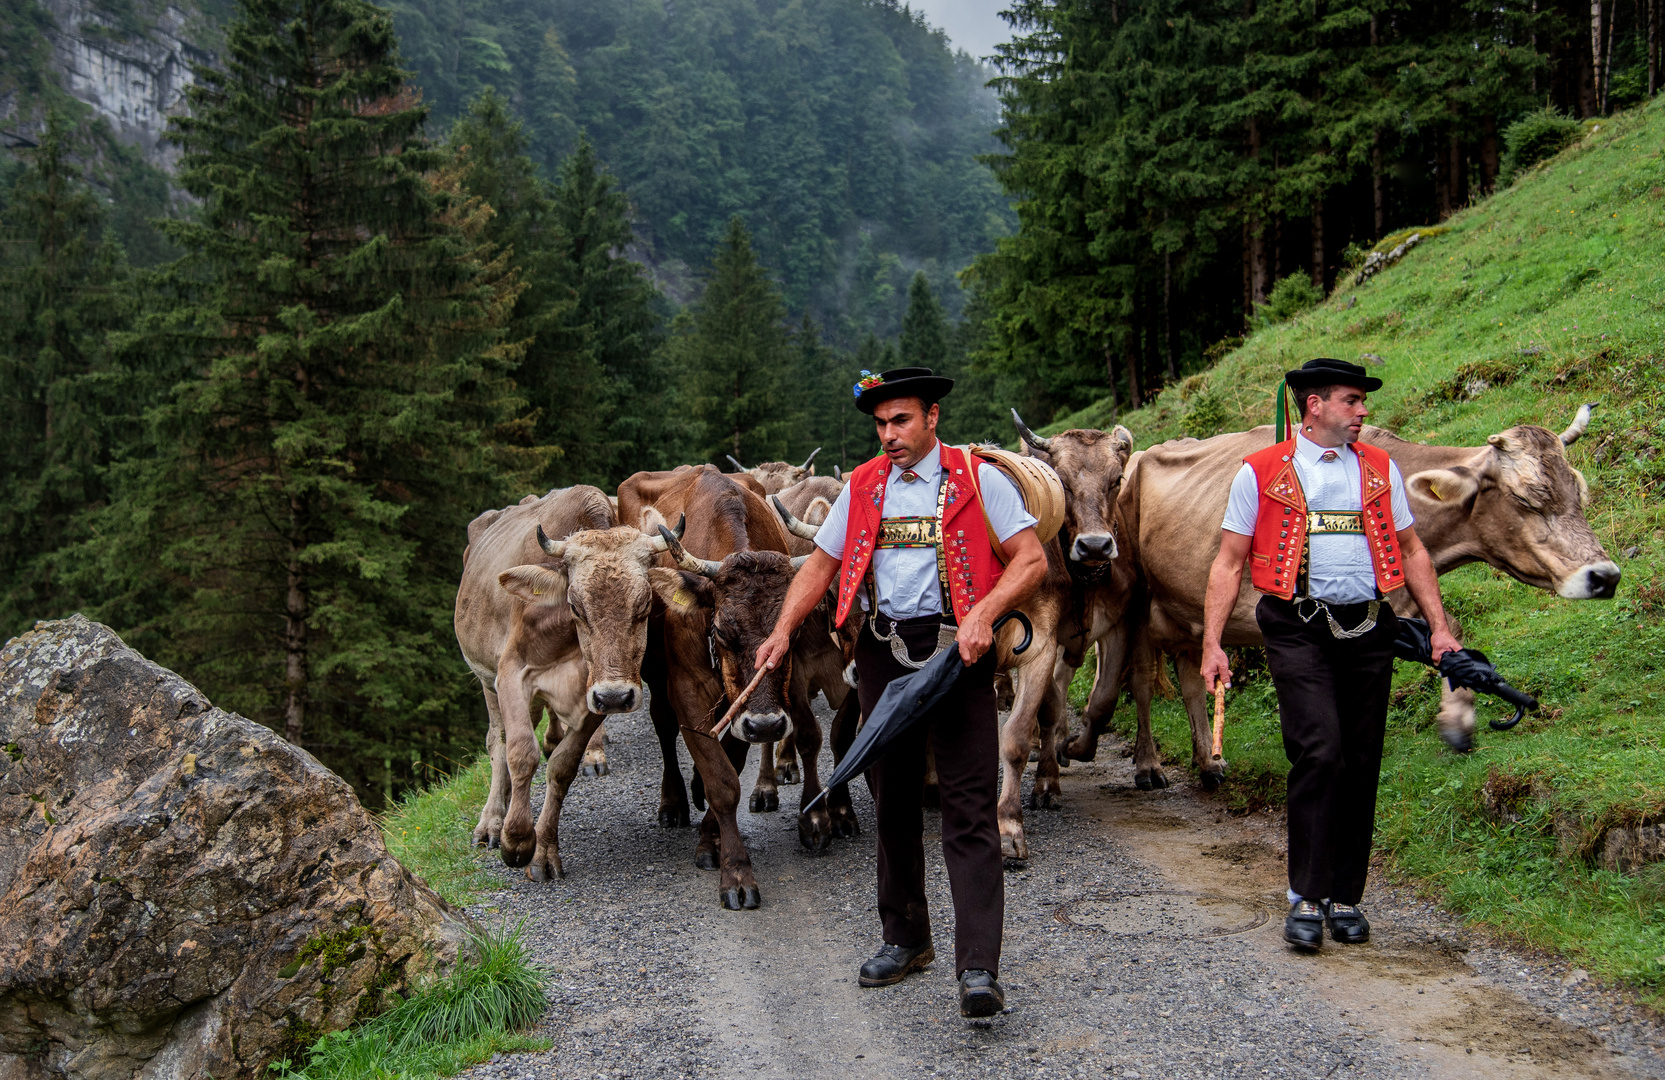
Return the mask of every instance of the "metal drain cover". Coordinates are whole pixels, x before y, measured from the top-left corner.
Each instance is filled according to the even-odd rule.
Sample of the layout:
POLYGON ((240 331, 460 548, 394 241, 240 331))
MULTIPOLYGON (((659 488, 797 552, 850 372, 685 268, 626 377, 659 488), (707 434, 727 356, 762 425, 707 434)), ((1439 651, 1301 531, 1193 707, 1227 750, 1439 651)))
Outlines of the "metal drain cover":
POLYGON ((1245 933, 1268 923, 1269 911, 1258 901, 1212 894, 1170 890, 1155 890, 1136 892, 1095 894, 1056 907, 1053 917, 1066 926, 1121 935, 1176 939, 1217 938, 1245 933))

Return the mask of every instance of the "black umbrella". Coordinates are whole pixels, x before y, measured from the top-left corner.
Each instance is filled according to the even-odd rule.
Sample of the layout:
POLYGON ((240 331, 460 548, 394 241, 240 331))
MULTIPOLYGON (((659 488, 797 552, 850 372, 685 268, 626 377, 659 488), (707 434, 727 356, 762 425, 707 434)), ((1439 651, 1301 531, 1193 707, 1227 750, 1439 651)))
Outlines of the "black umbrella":
MULTIPOLYGON (((1507 730, 1519 723, 1527 710, 1539 707, 1536 698, 1509 685, 1483 653, 1475 649, 1466 648, 1445 654, 1438 665, 1441 676, 1447 680, 1452 689, 1467 688, 1499 697, 1517 708, 1514 716, 1506 721, 1490 720, 1490 727, 1495 730, 1507 730)), ((1425 620, 1400 617, 1394 648, 1396 658, 1433 666, 1430 628, 1425 620)))
MULTIPOLYGON (((825 787, 804 810, 808 810, 828 795, 831 789, 850 780, 870 767, 895 740, 918 722, 949 693, 966 668, 957 646, 945 649, 917 670, 894 680, 888 685, 843 758, 825 783, 825 787)), ((1006 623, 1014 619, 1020 622, 1024 631, 1022 640, 1013 648, 1014 654, 1022 654, 1032 641, 1032 625, 1024 614, 1013 610, 996 620, 992 628, 996 636, 1006 623)))

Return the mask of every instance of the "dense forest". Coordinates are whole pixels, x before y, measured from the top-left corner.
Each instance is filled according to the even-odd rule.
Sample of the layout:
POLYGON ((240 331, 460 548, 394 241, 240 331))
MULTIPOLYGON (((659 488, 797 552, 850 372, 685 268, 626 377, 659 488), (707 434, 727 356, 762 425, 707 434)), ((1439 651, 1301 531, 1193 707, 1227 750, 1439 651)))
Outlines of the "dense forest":
MULTIPOLYGON (((383 798, 477 753, 484 718, 449 625, 465 525, 477 513, 554 486, 590 482, 609 490, 632 471, 698 461, 804 459, 850 468, 876 447, 849 391, 860 370, 923 363, 960 379, 943 420, 947 439, 1009 438, 1013 404, 1035 425, 1106 394, 1134 405, 1204 365, 1240 333, 1316 301, 1374 242, 1404 227, 1430 225, 1658 86, 1658 0, 1604 0, 1593 7, 1129 3, 1125 0, 1022 0, 993 72, 892 0, 399 2, 387 10, 359 0, 215 0, 195 8, 204 48, 169 133, 166 174, 56 84, 46 35, 54 16, 31 0, 0 3, 0 87, 9 149, 0 168, 0 631, 82 609, 226 703, 314 751, 368 796, 383 798)), ((141 0, 97 0, 99 33, 145 35, 141 0)))
POLYGON ((987 318, 978 342, 981 368, 1042 419, 1106 396, 1133 405, 1205 363, 1257 322, 1314 302, 1378 240, 1408 227, 1433 225, 1565 143, 1587 121, 1655 95, 1661 76, 1660 0, 1492 0, 1446 3, 1417 0, 1015 0, 1009 13, 1014 39, 998 49, 1005 151, 990 162, 1017 207, 1021 227, 967 275, 987 318))

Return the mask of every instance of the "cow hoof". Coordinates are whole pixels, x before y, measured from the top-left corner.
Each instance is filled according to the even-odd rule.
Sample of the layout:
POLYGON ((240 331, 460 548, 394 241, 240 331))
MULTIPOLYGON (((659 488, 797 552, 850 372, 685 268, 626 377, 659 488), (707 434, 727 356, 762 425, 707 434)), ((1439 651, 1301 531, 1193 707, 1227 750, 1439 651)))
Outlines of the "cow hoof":
POLYGON ((531 862, 534 849, 530 845, 524 851, 518 851, 508 846, 504 846, 499 849, 504 864, 511 868, 519 868, 526 867, 531 862))
POLYGON ((587 762, 583 765, 582 770, 583 776, 602 777, 608 775, 610 770, 608 764, 604 761, 591 763, 587 762))
POLYGON ((1021 836, 1001 835, 1001 848, 1003 859, 1012 862, 1022 863, 1027 861, 1027 846, 1025 841, 1021 836))
POLYGON ((691 823, 690 815, 686 805, 669 805, 661 808, 658 815, 659 824, 663 827, 668 828, 688 827, 691 823))
POLYGON ((1473 742, 1472 733, 1465 731, 1458 731, 1450 733, 1442 731, 1440 736, 1455 753, 1467 753, 1473 750, 1473 742))
POLYGON ((760 905, 760 894, 757 886, 746 886, 726 889, 721 892, 722 907, 729 910, 756 910, 760 905))
POLYGON ((695 865, 702 870, 714 871, 720 869, 720 863, 717 851, 713 849, 700 848, 696 850, 695 865))
POLYGON ((796 763, 778 765, 776 771, 777 783, 783 785, 793 785, 801 782, 801 776, 796 763))
POLYGON ((778 792, 770 791, 754 791, 750 799, 749 808, 751 812, 758 813, 778 810, 779 806, 778 792))
POLYGON ((564 877, 564 868, 558 858, 552 860, 546 859, 535 859, 526 867, 525 872, 528 879, 537 882, 553 881, 564 877))
POLYGON ((1224 767, 1211 767, 1202 771, 1200 775, 1200 781, 1205 791, 1213 791, 1219 788, 1224 780, 1224 767))
POLYGON ((829 849, 834 834, 830 817, 825 811, 814 811, 807 814, 799 814, 798 827, 800 843, 807 852, 820 855, 829 849))
POLYGON ((1050 791, 1041 791, 1037 790, 1032 792, 1026 803, 1027 809, 1056 811, 1061 809, 1061 798, 1057 793, 1050 791))
POLYGON ((1148 770, 1136 770, 1135 783, 1139 790, 1146 791, 1164 789, 1169 786, 1168 780, 1160 768, 1152 768, 1148 770))
POLYGON ((929 784, 922 789, 921 806, 927 809, 938 809, 940 805, 940 795, 938 786, 934 784, 929 784))
POLYGON ((831 826, 834 837, 839 838, 852 838, 860 834, 859 820, 851 807, 835 807, 830 811, 832 822, 831 826))

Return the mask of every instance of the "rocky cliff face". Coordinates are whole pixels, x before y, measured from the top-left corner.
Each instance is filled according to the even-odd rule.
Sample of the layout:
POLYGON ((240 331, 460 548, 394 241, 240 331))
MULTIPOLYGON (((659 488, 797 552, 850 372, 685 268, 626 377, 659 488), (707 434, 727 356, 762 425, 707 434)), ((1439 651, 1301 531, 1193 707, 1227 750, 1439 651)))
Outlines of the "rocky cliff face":
POLYGON ((162 140, 168 116, 182 109, 185 90, 193 81, 190 64, 207 60, 210 55, 187 40, 190 12, 168 4, 146 20, 143 33, 126 33, 88 0, 40 0, 55 24, 49 33, 54 61, 64 89, 108 119, 119 136, 137 146, 151 163, 170 170, 178 154, 162 140))
POLYGON ((190 684, 132 651, 109 629, 80 617, 43 624, 5 644, 0 662, 0 1080, 149 1080, 264 1076, 267 1063, 380 1008, 383 999, 424 973, 451 965, 467 942, 464 918, 388 855, 377 826, 346 784, 309 755, 260 725, 215 708, 190 684))

